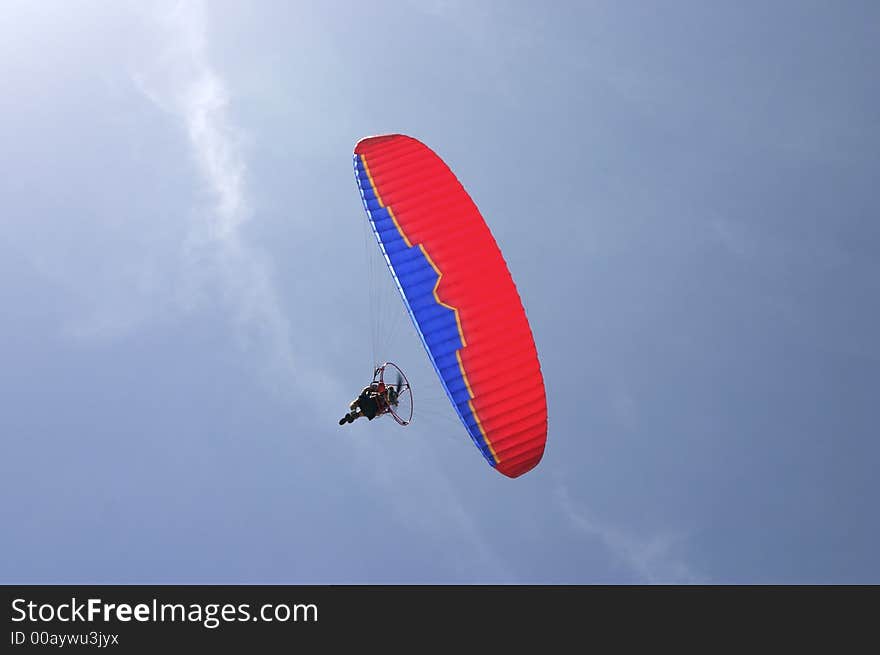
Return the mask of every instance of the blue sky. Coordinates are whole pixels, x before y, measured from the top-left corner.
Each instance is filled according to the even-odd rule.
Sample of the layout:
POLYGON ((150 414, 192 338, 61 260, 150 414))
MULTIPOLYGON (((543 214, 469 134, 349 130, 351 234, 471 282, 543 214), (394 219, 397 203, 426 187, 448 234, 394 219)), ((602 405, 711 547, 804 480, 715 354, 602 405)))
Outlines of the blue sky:
POLYGON ((0 581, 11 583, 843 583, 880 582, 877 400, 880 374, 880 233, 876 184, 880 171, 880 84, 875 65, 880 13, 873 2, 557 3, 437 2, 233 3, 8 2, 0 26, 0 519, 0 581), (456 421, 388 280, 376 278, 371 312, 364 214, 351 169, 351 149, 362 136, 399 131, 423 140, 449 162, 481 209, 507 260, 529 316, 548 388, 549 432, 546 455, 537 469, 513 481, 491 471, 456 421), (341 429, 336 421, 370 374, 371 330, 381 318, 397 330, 385 345, 411 376, 418 411, 412 427, 362 422, 341 429))

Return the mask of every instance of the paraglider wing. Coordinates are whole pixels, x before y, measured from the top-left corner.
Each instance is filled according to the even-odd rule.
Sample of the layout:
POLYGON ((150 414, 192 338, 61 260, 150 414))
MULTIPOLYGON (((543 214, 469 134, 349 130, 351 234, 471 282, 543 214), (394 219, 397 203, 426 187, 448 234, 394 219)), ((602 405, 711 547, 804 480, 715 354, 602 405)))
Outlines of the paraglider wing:
POLYGON ((534 468, 543 456, 547 431, 547 408, 542 375, 533 337, 518 292, 499 249, 477 207, 450 169, 432 150, 412 137, 397 134, 366 138, 357 143, 354 153, 355 173, 370 223, 406 306, 444 388, 472 440, 492 467, 510 477, 516 477, 534 468))

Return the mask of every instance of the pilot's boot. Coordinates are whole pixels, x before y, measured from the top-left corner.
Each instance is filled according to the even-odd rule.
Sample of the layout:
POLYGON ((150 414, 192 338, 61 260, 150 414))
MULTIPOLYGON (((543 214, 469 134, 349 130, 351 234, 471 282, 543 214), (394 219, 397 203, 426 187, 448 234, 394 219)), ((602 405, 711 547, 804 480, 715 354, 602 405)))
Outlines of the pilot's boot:
POLYGON ((345 422, 352 423, 361 415, 359 411, 355 410, 345 415, 340 421, 340 425, 344 424, 345 422))

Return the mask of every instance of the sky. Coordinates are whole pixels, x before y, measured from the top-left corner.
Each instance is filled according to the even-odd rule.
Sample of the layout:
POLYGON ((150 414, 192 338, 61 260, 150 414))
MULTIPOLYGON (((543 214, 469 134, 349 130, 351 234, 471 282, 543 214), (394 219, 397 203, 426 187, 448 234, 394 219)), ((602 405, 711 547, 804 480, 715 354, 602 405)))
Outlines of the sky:
POLYGON ((880 582, 878 391, 880 387, 880 202, 880 77, 875 72, 880 10, 873 2, 556 2, 341 2, 9 2, 0 21, 0 583, 416 584, 818 584, 880 582), (358 138, 399 132, 421 139, 444 158, 474 198, 504 254, 531 324, 548 392, 549 430, 545 457, 533 471, 513 480, 492 471, 458 423, 387 275, 376 276, 350 156, 358 138), (337 421, 371 373, 375 327, 394 324, 381 351, 408 371, 417 413, 407 429, 383 419, 340 427, 337 421))

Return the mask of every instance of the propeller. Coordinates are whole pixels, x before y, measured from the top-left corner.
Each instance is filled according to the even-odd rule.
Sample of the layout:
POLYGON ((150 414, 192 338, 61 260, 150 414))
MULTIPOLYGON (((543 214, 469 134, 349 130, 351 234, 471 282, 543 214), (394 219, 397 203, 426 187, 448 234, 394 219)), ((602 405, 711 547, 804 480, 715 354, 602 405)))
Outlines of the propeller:
POLYGON ((389 385, 389 402, 393 405, 397 406, 399 397, 403 382, 403 377, 399 370, 396 371, 396 381, 395 385, 389 385))

